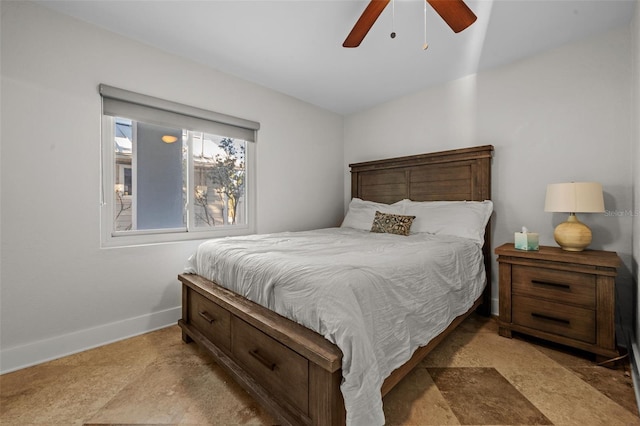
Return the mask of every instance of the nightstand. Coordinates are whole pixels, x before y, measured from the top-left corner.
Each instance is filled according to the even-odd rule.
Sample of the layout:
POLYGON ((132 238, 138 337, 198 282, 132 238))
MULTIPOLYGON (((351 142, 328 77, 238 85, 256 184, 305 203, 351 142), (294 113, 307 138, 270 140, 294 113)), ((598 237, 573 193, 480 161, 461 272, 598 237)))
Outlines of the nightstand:
POLYGON ((615 338, 615 278, 621 261, 615 252, 588 250, 580 252, 569 252, 556 247, 541 246, 539 251, 517 251, 512 243, 507 243, 495 249, 499 264, 499 335, 510 338, 514 331, 566 345, 594 353, 600 361, 618 356, 615 338))

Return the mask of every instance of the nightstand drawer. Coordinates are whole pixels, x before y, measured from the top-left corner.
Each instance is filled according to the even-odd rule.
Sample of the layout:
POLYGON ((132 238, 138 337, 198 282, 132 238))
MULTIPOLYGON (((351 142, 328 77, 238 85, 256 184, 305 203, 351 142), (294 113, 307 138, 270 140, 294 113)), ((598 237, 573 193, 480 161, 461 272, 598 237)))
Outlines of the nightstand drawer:
POLYGON ((512 299, 513 314, 513 323, 535 329, 559 335, 589 343, 595 343, 596 339, 596 318, 595 311, 588 309, 526 297, 514 295, 512 299))
POLYGON ((596 303, 596 277, 593 275, 559 270, 531 267, 518 265, 514 265, 512 269, 512 290, 514 294, 526 295, 543 298, 559 302, 582 306, 586 308, 595 309, 596 303))

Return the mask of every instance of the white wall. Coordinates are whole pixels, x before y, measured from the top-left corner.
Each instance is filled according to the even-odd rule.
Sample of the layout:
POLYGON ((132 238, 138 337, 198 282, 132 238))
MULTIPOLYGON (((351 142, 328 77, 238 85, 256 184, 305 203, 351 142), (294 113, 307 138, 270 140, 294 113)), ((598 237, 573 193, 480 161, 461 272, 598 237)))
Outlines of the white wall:
MULTIPOLYGON (((630 30, 625 28, 541 54, 535 57, 410 95, 345 118, 345 164, 390 156, 401 156, 491 143, 495 148, 492 172, 495 209, 493 220, 493 248, 513 240, 513 233, 525 225, 534 232, 539 232, 541 245, 555 245, 552 229, 567 216, 543 212, 546 184, 570 181, 597 181, 603 184, 606 208, 610 210, 632 210, 632 162, 630 156, 631 130, 631 88, 630 30)), ((592 228, 594 236, 591 248, 618 251, 624 262, 619 281, 623 292, 630 291, 631 245, 631 216, 583 215, 578 216, 592 228)), ((497 265, 494 260, 493 312, 497 314, 497 265)), ((350 190, 348 178, 345 182, 345 202, 350 190)))
POLYGON ((100 250, 99 209, 100 167, 100 99, 96 87, 101 83, 261 122, 257 145, 258 232, 308 229, 338 224, 343 214, 343 172, 342 117, 267 89, 221 73, 29 3, 1 1, 1 44, 2 59, 1 104, 1 292, 0 369, 7 371, 176 322, 180 315, 180 288, 176 278, 197 242, 192 242, 100 250))

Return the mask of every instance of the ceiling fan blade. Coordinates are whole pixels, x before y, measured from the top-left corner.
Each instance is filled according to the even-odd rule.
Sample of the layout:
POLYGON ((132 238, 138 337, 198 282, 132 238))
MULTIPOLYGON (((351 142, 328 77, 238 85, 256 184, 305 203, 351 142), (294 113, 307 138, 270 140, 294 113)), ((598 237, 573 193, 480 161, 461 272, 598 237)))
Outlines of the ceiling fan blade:
POLYGON ((364 11, 343 43, 343 47, 355 47, 359 46, 379 16, 390 1, 391 0, 371 0, 364 11))
POLYGON ((464 2, 463 0, 426 0, 435 10, 450 27, 455 33, 460 32, 470 26, 478 18, 464 2))

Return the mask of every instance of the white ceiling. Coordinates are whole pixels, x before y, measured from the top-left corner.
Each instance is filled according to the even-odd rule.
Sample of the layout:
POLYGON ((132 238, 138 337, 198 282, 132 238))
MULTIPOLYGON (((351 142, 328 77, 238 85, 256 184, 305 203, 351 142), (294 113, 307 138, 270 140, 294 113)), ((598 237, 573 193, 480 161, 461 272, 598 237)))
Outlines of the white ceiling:
POLYGON ((66 0, 43 0, 38 3, 164 50, 273 89, 341 114, 356 112, 403 95, 496 66, 506 64, 557 46, 628 24, 636 6, 636 0, 465 0, 478 17, 477 21, 465 31, 455 35, 431 7, 427 8, 427 39, 430 47, 423 51, 424 35, 423 0, 395 0, 395 7, 389 4, 360 46, 353 49, 342 48, 342 43, 367 4, 368 0, 272 0, 190 1, 98 0, 88 1, 66 0), (392 27, 398 35, 394 40, 389 37, 392 27))

